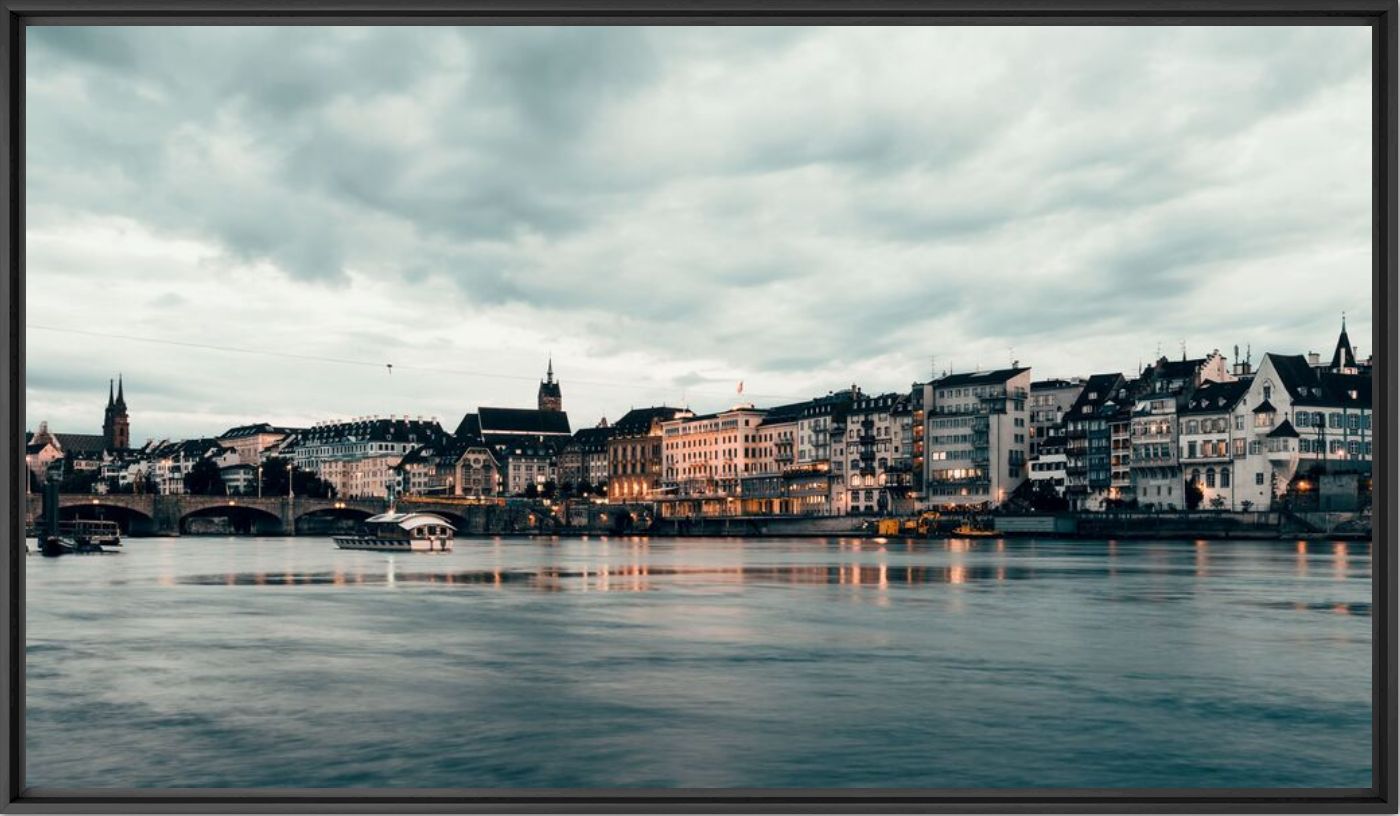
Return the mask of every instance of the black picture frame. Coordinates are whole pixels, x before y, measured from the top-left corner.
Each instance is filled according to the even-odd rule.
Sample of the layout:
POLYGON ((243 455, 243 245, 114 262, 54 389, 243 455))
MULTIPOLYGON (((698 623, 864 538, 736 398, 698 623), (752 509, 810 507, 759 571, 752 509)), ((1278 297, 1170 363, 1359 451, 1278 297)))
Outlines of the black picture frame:
POLYGON ((0 134, 6 195, 0 237, 6 268, 0 303, 6 323, 0 393, 3 508, 0 655, 0 728, 4 735, 0 767, 0 808, 13 813, 181 813, 588 812, 890 812, 1279 812, 1397 813, 1396 543, 1397 539, 1397 329, 1397 0, 675 0, 286 0, 0 0, 0 88, 6 120, 0 134), (1373 540, 1373 786, 1369 790, 1297 789, 1100 790, 1076 789, 986 790, 782 789, 760 790, 336 790, 299 789, 49 790, 24 785, 24 562, 17 544, 24 536, 25 321, 24 104, 25 31, 28 26, 78 24, 685 24, 1190 25, 1365 24, 1372 28, 1373 156, 1373 321, 1375 435, 1375 536, 1373 540))

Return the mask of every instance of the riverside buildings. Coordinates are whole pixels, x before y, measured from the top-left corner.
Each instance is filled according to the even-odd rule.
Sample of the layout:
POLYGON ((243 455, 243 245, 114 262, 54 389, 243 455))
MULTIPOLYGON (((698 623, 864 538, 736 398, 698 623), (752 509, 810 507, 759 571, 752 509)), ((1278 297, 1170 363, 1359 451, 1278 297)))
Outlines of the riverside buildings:
POLYGON ((51 472, 64 478, 65 490, 182 492, 185 475, 203 459, 216 460, 230 493, 256 491, 259 466, 274 455, 326 480, 339 496, 450 495, 478 498, 586 496, 595 501, 655 502, 663 515, 873 516, 995 508, 1033 492, 1058 491, 1073 510, 1259 510, 1287 506, 1346 510, 1365 500, 1374 447, 1370 361, 1359 359, 1343 327, 1331 356, 1266 354, 1256 372, 1247 360, 1230 366, 1218 352, 1197 359, 1157 360, 1130 380, 1117 373, 1030 382, 1030 368, 950 374, 906 390, 867 396, 858 386, 770 408, 744 404, 698 417, 686 409, 662 406, 629 410, 618 422, 571 432, 551 360, 532 409, 484 407, 466 414, 451 435, 432 419, 389 416, 320 423, 301 430, 258 422, 229 429, 216 438, 154 442, 135 448, 113 449, 129 434, 123 387, 111 382, 102 434, 53 434, 45 423, 25 438, 27 461, 36 478, 51 472))

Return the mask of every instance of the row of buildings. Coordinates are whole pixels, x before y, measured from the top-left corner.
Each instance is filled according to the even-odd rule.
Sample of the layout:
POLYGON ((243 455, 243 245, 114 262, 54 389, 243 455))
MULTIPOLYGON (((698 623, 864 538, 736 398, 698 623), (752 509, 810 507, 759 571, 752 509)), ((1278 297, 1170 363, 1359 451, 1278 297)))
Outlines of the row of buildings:
POLYGON ((46 425, 26 439, 31 469, 91 470, 95 490, 184 491, 186 475, 202 460, 216 463, 229 493, 261 490, 263 464, 273 457, 326 481, 338 496, 448 495, 472 498, 586 496, 602 501, 656 503, 661 515, 890 515, 933 509, 1029 506, 1057 500, 1070 509, 1267 509, 1279 499, 1315 485, 1368 485, 1372 452, 1371 363, 1358 361, 1343 325, 1332 356, 1265 354, 1259 365, 1213 352, 1203 358, 1156 361, 1129 375, 1116 371, 1069 379, 1033 380, 1030 367, 946 374, 896 393, 866 394, 857 385, 800 402, 765 408, 746 403, 705 415, 669 405, 632 409, 615 421, 572 430, 551 361, 532 409, 484 407, 465 414, 452 432, 432 418, 368 417, 295 428, 258 424, 237 427, 211 438, 130 445, 122 385, 111 392, 102 437, 48 433, 46 425))

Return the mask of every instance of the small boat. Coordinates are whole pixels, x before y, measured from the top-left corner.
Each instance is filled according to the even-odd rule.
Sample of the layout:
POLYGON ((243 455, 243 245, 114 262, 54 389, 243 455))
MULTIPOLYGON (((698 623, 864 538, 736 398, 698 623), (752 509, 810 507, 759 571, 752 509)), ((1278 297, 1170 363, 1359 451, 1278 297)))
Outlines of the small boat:
POLYGON ((428 513, 398 513, 390 512, 371 517, 363 522, 359 530, 353 535, 337 535, 332 538, 339 549, 371 550, 401 552, 447 552, 452 550, 455 528, 442 517, 428 513))
POLYGON ((59 523, 56 531, 37 534, 37 549, 43 556, 52 557, 69 554, 98 554, 119 552, 121 546, 119 526, 115 522, 94 520, 77 520, 59 523))
POLYGON ((963 525, 951 531, 951 536, 956 537, 995 537, 999 535, 998 531, 992 530, 977 529, 966 525, 963 525))

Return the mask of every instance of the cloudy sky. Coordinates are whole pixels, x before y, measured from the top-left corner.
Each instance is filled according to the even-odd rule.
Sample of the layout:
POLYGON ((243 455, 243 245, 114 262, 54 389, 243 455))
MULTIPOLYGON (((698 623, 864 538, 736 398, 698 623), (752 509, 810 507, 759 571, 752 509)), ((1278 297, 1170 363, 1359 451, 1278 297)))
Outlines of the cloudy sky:
POLYGON ((736 382, 761 406, 859 384, 869 391, 903 388, 931 372, 1032 364, 1035 378, 1132 369, 1156 356, 1252 346, 1254 353, 1329 351, 1343 311, 1363 355, 1370 347, 1370 31, 1362 28, 141 28, 30 28, 27 77, 28 425, 97 433, 109 376, 125 373, 134 440, 213 433, 250 420, 293 423, 372 414, 439 416, 449 426, 475 405, 530 405, 550 352, 575 427, 660 402, 710 410, 734 403, 736 382))

